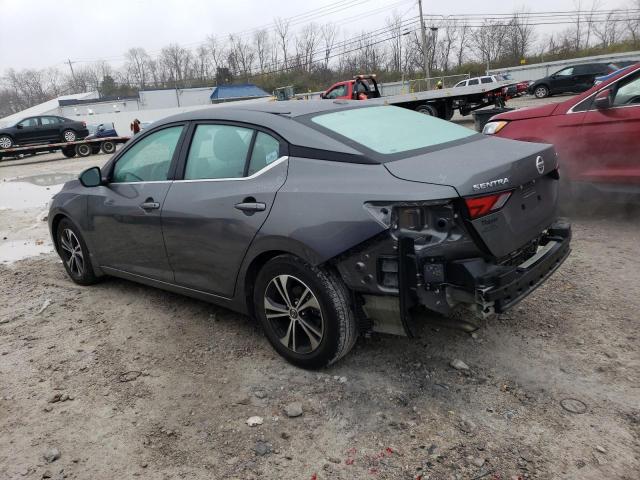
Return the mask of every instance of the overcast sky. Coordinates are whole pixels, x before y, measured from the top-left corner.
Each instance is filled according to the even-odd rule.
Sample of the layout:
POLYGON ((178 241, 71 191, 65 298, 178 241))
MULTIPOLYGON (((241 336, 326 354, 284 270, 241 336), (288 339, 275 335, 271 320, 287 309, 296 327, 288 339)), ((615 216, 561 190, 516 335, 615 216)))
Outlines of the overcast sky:
MULTIPOLYGON (((297 1, 287 0, 111 0, 107 2, 94 0, 0 0, 3 21, 0 27, 0 71, 9 68, 40 68, 54 66, 65 68, 64 62, 69 58, 73 61, 82 61, 102 59, 118 64, 129 47, 143 47, 151 54, 155 54, 168 43, 176 42, 186 47, 195 47, 210 34, 223 37, 229 34, 269 25, 276 16, 285 18, 297 16, 324 7, 334 9, 332 13, 317 14, 311 19, 317 23, 342 22, 341 29, 351 33, 374 29, 384 25, 384 20, 393 9, 405 16, 417 15, 417 0, 372 0, 359 4, 354 0, 315 0, 297 1), (365 18, 357 18, 377 10, 378 12, 365 18)), ((533 12, 573 10, 579 0, 539 0, 531 1, 491 0, 456 0, 436 1, 424 0, 425 14, 508 13, 523 7, 533 12)), ((602 8, 613 9, 626 4, 626 0, 599 0, 602 8)), ((583 9, 593 0, 582 0, 583 9)))

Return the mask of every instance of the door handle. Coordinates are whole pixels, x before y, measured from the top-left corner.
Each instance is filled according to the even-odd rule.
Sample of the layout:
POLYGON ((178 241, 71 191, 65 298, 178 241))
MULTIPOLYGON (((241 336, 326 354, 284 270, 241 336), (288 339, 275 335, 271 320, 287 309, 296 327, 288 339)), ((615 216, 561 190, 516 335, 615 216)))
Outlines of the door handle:
POLYGON ((139 206, 144 210, 150 210, 159 209, 160 207, 160 203, 153 201, 153 199, 149 198, 139 206))
POLYGON ((235 208, 242 211, 246 213, 250 213, 262 211, 266 210, 266 203, 255 202, 246 202, 235 204, 235 208))

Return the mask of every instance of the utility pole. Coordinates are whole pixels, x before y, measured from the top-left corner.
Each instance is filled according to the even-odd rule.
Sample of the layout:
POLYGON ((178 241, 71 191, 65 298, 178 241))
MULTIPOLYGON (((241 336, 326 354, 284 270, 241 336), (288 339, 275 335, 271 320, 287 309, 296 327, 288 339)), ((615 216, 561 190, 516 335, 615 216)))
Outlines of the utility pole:
POLYGON ((420 19, 421 32, 422 44, 422 48, 424 67, 424 72, 426 80, 427 86, 427 90, 430 90, 430 79, 429 62, 427 52, 427 41, 426 32, 423 14, 422 5, 422 0, 418 0, 419 11, 420 19))
POLYGON ((68 59, 68 62, 67 62, 70 68, 71 73, 73 81, 73 83, 74 89, 77 85, 77 83, 74 71, 72 65, 73 61, 72 63, 70 59, 68 59))

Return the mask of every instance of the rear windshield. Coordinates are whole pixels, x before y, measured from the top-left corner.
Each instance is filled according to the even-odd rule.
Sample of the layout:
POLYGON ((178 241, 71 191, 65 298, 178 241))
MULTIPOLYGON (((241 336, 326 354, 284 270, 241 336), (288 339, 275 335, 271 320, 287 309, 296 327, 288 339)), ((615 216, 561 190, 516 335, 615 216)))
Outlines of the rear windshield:
POLYGON ((379 154, 395 154, 423 148, 436 146, 441 144, 466 138, 475 135, 474 131, 434 117, 403 108, 391 106, 378 106, 367 108, 358 108, 317 115, 310 120, 316 124, 351 140, 379 154))

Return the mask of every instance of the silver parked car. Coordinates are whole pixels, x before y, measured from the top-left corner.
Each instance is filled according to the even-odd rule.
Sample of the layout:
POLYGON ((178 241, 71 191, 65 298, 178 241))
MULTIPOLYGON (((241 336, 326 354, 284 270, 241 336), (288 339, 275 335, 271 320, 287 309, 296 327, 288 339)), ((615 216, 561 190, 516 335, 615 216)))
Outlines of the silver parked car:
POLYGON ((417 323, 431 316, 451 316, 462 310, 482 317, 507 310, 525 297, 553 273, 569 254, 570 226, 556 218, 559 179, 556 155, 551 146, 489 137, 439 119, 380 102, 297 101, 205 109, 169 117, 134 138, 101 169, 94 166, 69 183, 53 198, 49 218, 50 232, 70 279, 85 286, 108 274, 206 300, 259 318, 273 347, 290 362, 306 368, 318 368, 337 361, 351 349, 359 332, 371 330, 413 336, 417 323))

